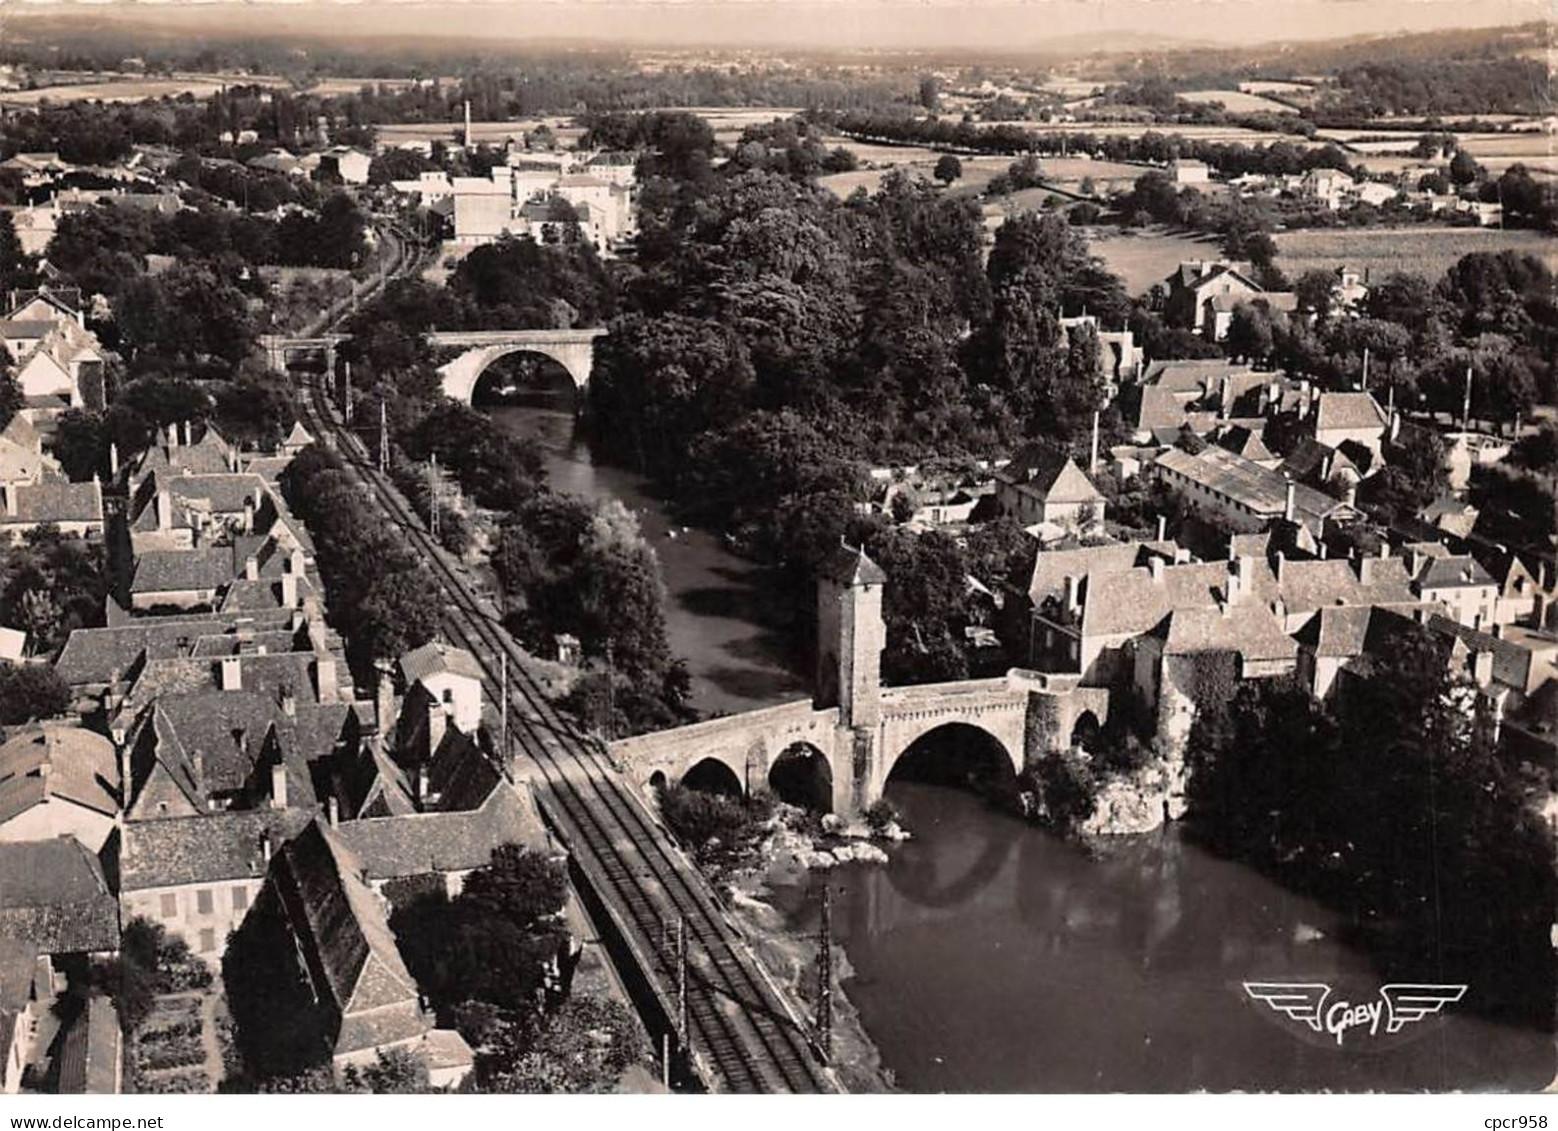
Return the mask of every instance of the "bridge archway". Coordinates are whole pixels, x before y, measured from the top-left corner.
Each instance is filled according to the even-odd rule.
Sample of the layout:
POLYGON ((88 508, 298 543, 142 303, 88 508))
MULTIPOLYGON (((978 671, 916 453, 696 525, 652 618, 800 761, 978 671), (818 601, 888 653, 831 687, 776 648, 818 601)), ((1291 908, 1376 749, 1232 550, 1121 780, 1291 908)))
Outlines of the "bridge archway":
POLYGON ((574 405, 582 392, 573 375, 547 353, 526 347, 515 349, 492 359, 472 384, 470 401, 473 405, 518 403, 556 406, 560 400, 574 405))
POLYGON ((821 750, 809 743, 797 741, 782 751, 770 766, 767 778, 768 786, 781 801, 817 812, 828 813, 833 811, 834 779, 829 759, 821 750))
POLYGON ((707 757, 690 767, 682 778, 682 783, 686 788, 741 799, 745 793, 744 784, 736 771, 719 758, 707 757))
POLYGON ((884 784, 895 780, 911 780, 975 788, 1009 785, 1021 770, 1021 755, 1013 752, 1007 743, 991 731, 972 723, 953 721, 930 727, 916 737, 886 762, 884 784))
POLYGON ((1070 732, 1070 746, 1074 748, 1078 746, 1090 751, 1097 749, 1102 730, 1102 725, 1096 714, 1089 708, 1079 714, 1070 732))
POLYGON ((433 332, 427 336, 433 347, 463 348, 464 352, 439 368, 445 394, 468 405, 477 382, 491 364, 503 357, 525 351, 541 354, 558 363, 570 375, 577 389, 587 388, 593 369, 594 340, 607 332, 599 328, 580 330, 535 330, 511 331, 433 332))

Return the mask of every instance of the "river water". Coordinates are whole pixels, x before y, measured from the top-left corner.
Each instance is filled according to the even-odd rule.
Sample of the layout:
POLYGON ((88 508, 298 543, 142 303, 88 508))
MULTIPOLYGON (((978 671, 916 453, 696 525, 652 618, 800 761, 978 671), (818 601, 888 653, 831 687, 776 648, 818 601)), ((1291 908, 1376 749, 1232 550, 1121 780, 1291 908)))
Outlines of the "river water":
MULTIPOLYGON (((844 987, 901 1088, 919 1092, 1533 1089, 1545 1086, 1555 1075, 1552 1038, 1490 1023, 1455 1005, 1391 1038, 1350 1032, 1340 1044, 1248 997, 1245 981, 1315 982, 1335 987, 1327 1003, 1377 1001, 1379 980, 1363 954, 1337 941, 1336 916, 1253 871, 1217 858, 1170 829, 1091 852, 998 812, 964 791, 895 780, 887 788, 916 838, 896 848, 886 867, 850 866, 826 875, 835 892, 834 926, 854 972, 844 987)), ((694 705, 703 712, 736 712, 804 696, 810 689, 765 598, 764 573, 726 550, 714 536, 674 526, 642 477, 592 462, 566 402, 493 409, 494 419, 540 443, 553 487, 593 498, 615 497, 634 510, 659 556, 668 591, 667 626, 672 650, 689 661, 694 705)), ((817 877, 806 885, 774 893, 797 930, 815 930, 817 877)))
POLYGON ((524 403, 489 410, 493 418, 513 432, 534 439, 541 448, 549 483, 554 489, 595 499, 616 498, 636 513, 646 537, 658 556, 667 590, 666 625, 671 652, 686 661, 691 679, 691 705, 702 714, 736 713, 809 695, 811 685, 793 648, 794 635, 782 628, 786 611, 772 606, 765 571, 731 553, 714 534, 672 523, 644 476, 592 461, 588 447, 576 432, 570 394, 537 393, 525 394, 524 403))

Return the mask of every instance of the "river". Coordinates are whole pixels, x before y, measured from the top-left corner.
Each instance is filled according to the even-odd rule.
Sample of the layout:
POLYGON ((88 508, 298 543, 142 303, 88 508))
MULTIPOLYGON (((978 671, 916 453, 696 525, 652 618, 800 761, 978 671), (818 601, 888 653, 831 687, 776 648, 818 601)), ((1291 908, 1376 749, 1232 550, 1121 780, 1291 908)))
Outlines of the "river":
POLYGON ((524 403, 489 410, 493 418, 513 432, 531 438, 539 444, 551 487, 593 499, 616 498, 636 513, 644 533, 659 558, 667 591, 666 626, 671 652, 686 661, 691 679, 691 705, 702 714, 736 713, 810 695, 810 683, 793 648, 794 634, 783 631, 784 610, 773 607, 765 571, 730 552, 714 534, 672 523, 644 476, 592 461, 587 444, 576 434, 570 394, 535 393, 525 394, 524 403))
MULTIPOLYGON (((1098 855, 991 809, 967 792, 895 780, 888 787, 916 838, 896 848, 887 867, 850 866, 826 875, 835 892, 834 927, 855 972, 844 987, 901 1088, 921 1092, 1535 1089, 1555 1074, 1552 1038, 1487 1022, 1456 1006, 1391 1038, 1350 1032, 1340 1044, 1248 997, 1242 983, 1254 981, 1320 982, 1336 987, 1327 1003, 1378 1001, 1378 980, 1362 953, 1337 941, 1337 918, 1323 907, 1187 841, 1177 829, 1121 840, 1098 855)), ((492 411, 508 428, 539 441, 553 487, 593 498, 616 497, 635 511, 660 558, 668 592, 667 625, 672 650, 689 662, 695 707, 704 712, 736 712, 806 695, 809 688, 765 599, 764 573, 726 550, 714 536, 672 525, 643 477, 592 462, 566 404, 533 402, 492 411)), ((815 930, 815 877, 808 885, 774 893, 796 930, 815 930)))

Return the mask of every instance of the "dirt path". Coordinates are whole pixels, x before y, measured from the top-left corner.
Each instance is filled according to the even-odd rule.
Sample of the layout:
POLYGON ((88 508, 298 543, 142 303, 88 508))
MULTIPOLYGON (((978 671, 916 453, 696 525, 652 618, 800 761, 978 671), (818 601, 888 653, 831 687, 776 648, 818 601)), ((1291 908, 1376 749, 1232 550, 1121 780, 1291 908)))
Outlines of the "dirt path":
POLYGON ((217 1035, 216 1009, 218 1001, 217 994, 208 993, 201 996, 201 1038, 205 1056, 204 1064, 210 1091, 215 1092, 225 1075, 225 1069, 220 1045, 217 1035))

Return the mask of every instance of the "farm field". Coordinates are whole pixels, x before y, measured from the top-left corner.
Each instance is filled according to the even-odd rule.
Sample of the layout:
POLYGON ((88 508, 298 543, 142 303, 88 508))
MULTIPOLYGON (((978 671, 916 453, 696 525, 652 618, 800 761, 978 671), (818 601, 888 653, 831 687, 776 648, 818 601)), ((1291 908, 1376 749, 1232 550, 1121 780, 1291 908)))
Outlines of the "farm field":
POLYGON ((1312 84, 1293 81, 1275 80, 1251 80, 1239 83, 1239 89, 1243 92, 1254 94, 1279 94, 1300 96, 1312 94, 1315 88, 1312 84))
MULTIPOLYGON (((571 117, 550 117, 543 119, 471 123, 473 138, 479 144, 500 145, 511 136, 518 136, 543 124, 551 128, 562 146, 572 145, 582 136, 584 128, 574 125, 571 117)), ((414 143, 458 140, 464 129, 463 122, 422 122, 380 125, 377 131, 376 148, 381 150, 414 143)))
POLYGON ((1233 113, 1253 113, 1260 112, 1283 113, 1297 113, 1292 107, 1257 94, 1238 90, 1203 90, 1179 93, 1178 97, 1191 103, 1222 103, 1226 110, 1233 113))
POLYGON ((152 77, 130 74, 104 73, 77 83, 64 83, 28 90, 6 91, 0 94, 0 105, 30 107, 48 101, 56 103, 77 101, 130 102, 189 94, 197 98, 205 98, 230 85, 290 86, 288 80, 275 76, 256 75, 230 76, 215 74, 179 74, 172 77, 152 77))
POLYGON ((1114 228, 1090 228, 1085 230, 1092 253, 1100 257, 1111 271, 1121 277, 1130 295, 1141 295, 1168 277, 1184 260, 1219 258, 1221 253, 1218 241, 1214 237, 1171 232, 1161 228, 1146 228, 1130 234, 1114 228))
POLYGON ((744 130, 750 126, 792 117, 801 113, 802 109, 798 107, 686 107, 687 112, 695 114, 708 123, 717 141, 728 145, 736 142, 744 130))
POLYGON ((1402 228, 1313 230, 1276 233, 1274 237, 1279 250, 1277 264, 1291 279, 1310 269, 1330 269, 1344 265, 1369 271, 1374 278, 1397 271, 1416 273, 1435 280, 1461 257, 1472 252, 1496 252, 1507 250, 1536 253, 1553 269, 1558 269, 1558 241, 1533 231, 1513 230, 1417 227, 1402 228))

